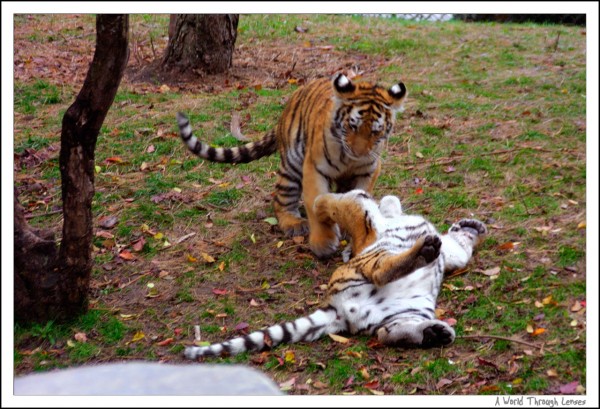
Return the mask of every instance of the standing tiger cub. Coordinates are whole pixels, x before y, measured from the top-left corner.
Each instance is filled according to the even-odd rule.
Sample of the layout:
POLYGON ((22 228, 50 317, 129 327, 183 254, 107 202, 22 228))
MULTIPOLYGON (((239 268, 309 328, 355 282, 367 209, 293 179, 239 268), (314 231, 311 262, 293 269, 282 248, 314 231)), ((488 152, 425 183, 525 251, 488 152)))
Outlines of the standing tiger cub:
POLYGON ((305 235, 308 231, 310 248, 316 256, 323 258, 331 256, 337 249, 339 242, 337 226, 321 223, 314 215, 313 206, 316 196, 336 190, 342 193, 358 188, 371 193, 381 168, 380 158, 394 124, 396 112, 400 110, 407 94, 406 86, 401 82, 388 89, 367 82, 354 83, 341 73, 333 78, 316 80, 295 91, 286 105, 277 125, 260 140, 232 148, 213 148, 194 137, 188 118, 180 112, 177 117, 181 137, 192 153, 210 161, 228 163, 246 163, 279 151, 281 158, 274 200, 274 208, 280 229, 288 236, 305 235), (308 221, 302 218, 299 211, 301 195, 303 197, 308 221))
POLYGON ((225 342, 199 347, 194 346, 185 348, 185 356, 192 359, 203 356, 232 355, 247 351, 258 351, 281 344, 315 340, 324 335, 343 332, 376 335, 381 343, 393 346, 420 347, 426 348, 447 345, 454 341, 455 335, 453 328, 435 317, 436 300, 445 273, 466 266, 474 250, 486 233, 486 226, 478 220, 463 219, 452 225, 446 235, 439 235, 435 227, 421 216, 403 214, 399 199, 393 196, 385 196, 379 204, 362 190, 355 190, 342 194, 331 193, 319 196, 314 203, 314 215, 325 224, 337 223, 352 236, 353 258, 332 272, 323 306, 308 316, 279 325, 275 325, 225 342))

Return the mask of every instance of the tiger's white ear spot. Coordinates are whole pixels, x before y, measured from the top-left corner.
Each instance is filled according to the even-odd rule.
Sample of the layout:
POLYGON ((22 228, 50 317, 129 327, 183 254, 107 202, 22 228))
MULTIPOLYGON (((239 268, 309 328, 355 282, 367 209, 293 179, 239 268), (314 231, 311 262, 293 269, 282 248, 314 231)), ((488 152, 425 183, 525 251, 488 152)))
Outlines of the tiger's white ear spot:
POLYGON ((342 87, 342 88, 349 84, 349 80, 348 79, 345 75, 341 74, 337 79, 337 82, 338 86, 342 87))
POLYGON ((340 73, 335 78, 333 82, 333 84, 337 92, 342 94, 347 93, 353 92, 355 90, 355 86, 345 75, 340 73))
POLYGON ((398 82, 398 83, 392 86, 388 91, 391 97, 397 100, 400 100, 406 96, 407 92, 406 86, 402 82, 398 82))

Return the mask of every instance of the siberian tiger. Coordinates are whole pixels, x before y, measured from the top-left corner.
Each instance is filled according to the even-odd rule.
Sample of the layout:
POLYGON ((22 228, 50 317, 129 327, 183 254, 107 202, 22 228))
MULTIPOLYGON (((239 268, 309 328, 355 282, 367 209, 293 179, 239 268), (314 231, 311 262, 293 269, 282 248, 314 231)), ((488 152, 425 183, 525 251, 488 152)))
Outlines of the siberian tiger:
POLYGON ((464 267, 470 259, 474 250, 486 233, 486 227, 482 222, 472 219, 463 219, 452 225, 446 234, 440 236, 433 225, 421 216, 403 214, 399 199, 394 196, 385 196, 379 204, 364 191, 354 190, 344 194, 330 193, 319 196, 314 203, 314 213, 320 222, 327 224, 337 223, 351 234, 354 257, 334 271, 328 285, 327 295, 322 307, 309 315, 284 324, 271 326, 231 340, 206 346, 192 346, 185 349, 185 357, 192 359, 203 356, 232 355, 247 351, 260 351, 280 344, 316 340, 323 335, 341 333, 376 335, 381 343, 393 346, 416 347, 426 348, 447 345, 454 341, 455 333, 452 327, 435 317, 436 301, 445 272, 464 267))
POLYGON ((214 148, 198 140, 193 134, 188 118, 182 113, 176 114, 181 137, 192 153, 210 161, 228 163, 246 163, 279 151, 281 158, 275 190, 274 207, 280 229, 288 236, 297 236, 309 233, 309 244, 314 254, 321 258, 327 258, 335 252, 339 243, 339 232, 337 226, 320 223, 314 216, 313 205, 317 196, 333 191, 334 185, 339 193, 359 188, 371 193, 381 168, 381 155, 394 125, 396 113, 401 109, 407 93, 405 86, 401 81, 387 90, 376 84, 365 82, 352 83, 344 74, 339 74, 332 79, 318 79, 295 91, 286 105, 277 125, 265 134, 261 140, 232 148, 214 148), (301 195, 303 197, 308 221, 302 217, 299 211, 301 195))

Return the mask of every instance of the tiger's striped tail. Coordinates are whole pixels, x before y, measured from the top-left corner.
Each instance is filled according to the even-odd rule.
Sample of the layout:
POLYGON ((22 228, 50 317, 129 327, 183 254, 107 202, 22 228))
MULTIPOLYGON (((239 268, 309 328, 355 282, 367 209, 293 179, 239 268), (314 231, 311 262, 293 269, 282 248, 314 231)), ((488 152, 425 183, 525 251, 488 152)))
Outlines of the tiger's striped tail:
POLYGON ((191 152, 200 157, 214 162, 229 163, 246 163, 274 153, 277 148, 277 142, 274 130, 269 131, 262 139, 255 142, 251 142, 238 147, 226 148, 218 148, 212 147, 198 139, 193 133, 189 120, 184 114, 179 112, 177 115, 177 121, 179 128, 181 137, 191 152))
POLYGON ((335 325, 337 315, 335 309, 319 309, 307 317, 303 317, 291 322, 271 326, 266 329, 253 332, 242 337, 238 337, 221 343, 216 343, 209 346, 196 346, 186 347, 184 353, 186 358, 193 359, 204 356, 210 356, 233 355, 248 351, 259 351, 272 348, 280 344, 289 343, 289 344, 304 341, 313 341, 328 333, 332 333, 339 332, 340 328, 335 325))

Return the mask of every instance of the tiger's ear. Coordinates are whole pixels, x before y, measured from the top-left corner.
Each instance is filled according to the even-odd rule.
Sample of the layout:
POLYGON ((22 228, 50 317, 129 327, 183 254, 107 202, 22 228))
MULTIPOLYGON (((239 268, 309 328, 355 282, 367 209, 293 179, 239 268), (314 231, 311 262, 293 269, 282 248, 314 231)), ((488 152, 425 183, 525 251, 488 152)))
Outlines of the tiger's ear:
POLYGON ((392 100, 393 101, 392 106, 396 109, 400 109, 402 106, 407 95, 407 90, 403 82, 399 81, 398 83, 389 88, 388 93, 392 100))
POLYGON ((356 87, 344 74, 340 73, 333 80, 333 85, 337 95, 343 97, 345 93, 346 95, 355 91, 356 87))
POLYGON ((376 241, 377 237, 377 227, 379 220, 382 216, 376 203, 365 193, 355 194, 351 193, 341 194, 330 193, 321 195, 316 198, 314 204, 314 211, 318 221, 325 224, 331 225, 336 223, 344 230, 349 233, 352 239, 352 254, 355 255, 359 253, 366 247, 376 241))

